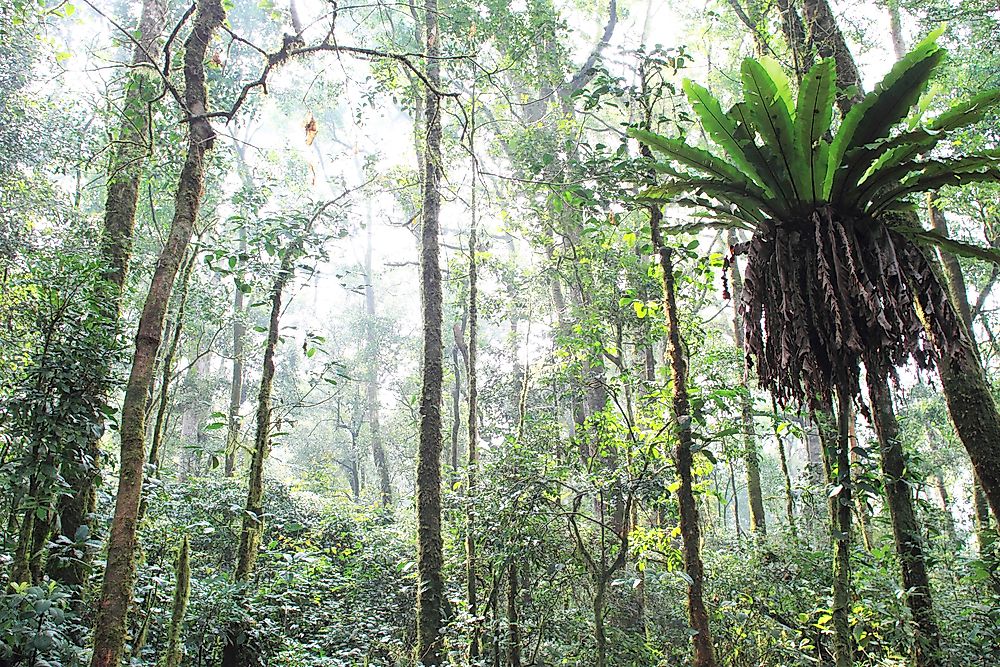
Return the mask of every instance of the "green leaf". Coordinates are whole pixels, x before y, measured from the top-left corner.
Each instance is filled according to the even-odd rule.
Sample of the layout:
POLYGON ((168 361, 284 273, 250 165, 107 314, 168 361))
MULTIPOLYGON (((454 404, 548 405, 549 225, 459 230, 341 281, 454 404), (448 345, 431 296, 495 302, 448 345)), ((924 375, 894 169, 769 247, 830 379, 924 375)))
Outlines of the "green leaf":
POLYGON ((847 113, 831 145, 829 169, 824 188, 824 199, 834 202, 843 192, 851 190, 875 159, 877 146, 869 147, 887 136, 891 128, 905 118, 911 107, 917 103, 933 71, 946 53, 935 42, 944 30, 943 26, 933 32, 904 57, 898 61, 878 85, 847 113), (847 160, 848 152, 856 148, 847 160))
POLYGON ((816 64, 804 77, 797 102, 795 120, 796 143, 804 151, 809 151, 805 158, 810 172, 810 184, 807 191, 809 199, 814 202, 822 200, 823 194, 823 184, 828 166, 829 145, 824 139, 832 121, 835 90, 835 61, 831 58, 827 58, 816 64))
POLYGON ((628 128, 629 135, 657 151, 682 164, 720 179, 728 180, 734 183, 744 183, 748 185, 752 185, 736 167, 704 150, 691 146, 680 140, 664 137, 657 134, 634 128, 628 128))
MULTIPOLYGON (((737 139, 737 121, 723 111, 720 102, 705 88, 685 78, 683 88, 694 111, 698 114, 702 126, 711 139, 723 150, 731 162, 759 185, 767 189, 767 182, 751 163, 751 157, 746 154, 747 145, 737 139)), ((755 150, 755 146, 750 150, 755 150)))
POLYGON ((932 191, 945 186, 958 186, 981 182, 1000 182, 1000 170, 995 159, 990 161, 988 168, 983 161, 978 163, 976 155, 968 158, 940 163, 941 167, 912 175, 896 187, 883 191, 869 203, 867 213, 875 217, 883 210, 892 206, 909 194, 932 191))
POLYGON ((803 158, 803 151, 796 144, 790 109, 780 90, 780 84, 775 82, 767 68, 760 62, 751 58, 746 58, 741 69, 745 100, 753 128, 759 133, 765 145, 771 148, 776 154, 775 166, 785 171, 785 180, 792 185, 792 206, 802 200, 808 174, 803 158))
POLYGON ((1000 264, 1000 250, 984 247, 947 237, 937 231, 902 225, 892 225, 893 230, 920 244, 936 246, 952 254, 982 260, 996 264, 1000 264))
MULTIPOLYGON (((754 192, 749 190, 743 185, 722 179, 700 178, 686 178, 648 188, 640 194, 645 199, 670 202, 685 194, 704 194, 729 207, 733 207, 742 213, 741 220, 759 222, 763 220, 762 213, 774 215, 767 201, 763 200, 754 192)), ((732 213, 736 211, 728 210, 732 213)))

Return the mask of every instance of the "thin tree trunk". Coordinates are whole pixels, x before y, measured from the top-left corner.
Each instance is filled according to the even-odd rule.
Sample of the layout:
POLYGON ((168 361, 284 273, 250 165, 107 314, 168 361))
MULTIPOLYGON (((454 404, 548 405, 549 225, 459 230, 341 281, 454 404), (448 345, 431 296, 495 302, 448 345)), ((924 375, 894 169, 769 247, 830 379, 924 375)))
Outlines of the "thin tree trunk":
POLYGON ((183 326, 189 282, 196 256, 193 252, 188 260, 183 264, 180 277, 180 290, 171 338, 161 363, 161 377, 157 410, 152 435, 148 461, 157 472, 160 466, 160 450, 165 429, 169 392, 173 370, 173 361, 179 347, 183 326))
MULTIPOLYGON (((687 604, 693 650, 693 667, 715 667, 716 663, 710 630, 708 613, 703 600, 703 563, 701 557, 701 537, 697 504, 693 488, 693 438, 690 407, 686 383, 687 363, 684 357, 676 300, 671 249, 665 245, 661 232, 662 211, 656 204, 648 207, 650 222, 650 235, 662 272, 663 301, 666 324, 666 354, 672 381, 672 404, 676 429, 677 444, 675 450, 675 462, 680 483, 677 493, 684 566, 688 581, 687 604)), ((652 109, 648 106, 645 110, 645 128, 651 129, 652 109)), ((648 158, 652 157, 651 148, 641 143, 640 148, 643 155, 648 158)), ((647 77, 642 73, 642 88, 645 93, 647 86, 647 77)), ((655 181, 655 174, 650 174, 650 180, 655 181)))
POLYGON ((247 498, 244 511, 235 577, 239 581, 246 581, 252 572, 256 560, 263 531, 263 476, 264 464, 270 449, 270 437, 273 382, 276 368, 274 359, 279 338, 283 293, 293 276, 295 264, 299 257, 308 228, 305 228, 300 237, 286 250, 271 289, 271 308, 257 403, 255 439, 249 476, 247 498))
POLYGON ((667 327, 667 349, 671 371, 673 408, 677 431, 675 458, 679 479, 678 500, 685 572, 688 577, 688 613, 693 635, 694 667, 715 667, 716 663, 710 631, 708 614, 703 601, 703 564, 701 558, 701 539, 697 507, 693 489, 693 439, 686 381, 687 368, 683 353, 674 288, 673 267, 670 248, 664 246, 659 227, 661 216, 659 209, 651 209, 651 233, 654 246, 657 250, 663 274, 664 310, 667 327))
MULTIPOLYGON (((229 478, 234 475, 236 463, 236 457, 239 446, 239 436, 242 425, 240 414, 240 408, 243 398, 243 390, 244 342, 246 327, 243 321, 244 311, 244 294, 237 283, 233 301, 233 356, 227 426, 227 431, 224 470, 224 476, 229 478)), ((245 230, 241 227, 240 232, 240 254, 245 253, 247 247, 245 230)))
POLYGON ((521 643, 519 611, 517 601, 520 590, 519 573, 517 561, 517 557, 511 559, 508 565, 508 586, 507 609, 508 643, 508 667, 521 667, 521 643))
POLYGON ((906 464, 887 378, 873 373, 868 379, 873 421, 878 436, 886 495, 896 550, 899 557, 903 588, 907 593, 906 601, 913 618, 915 630, 913 664, 917 667, 935 667, 942 664, 938 637, 939 631, 933 615, 931 593, 924 554, 923 542, 909 486, 905 477, 906 464))
POLYGON ((367 409, 373 459, 379 480, 380 498, 380 505, 385 508, 392 507, 393 496, 386 455, 382 440, 380 424, 379 377, 379 348, 372 254, 373 250, 373 221, 369 213, 368 217, 367 244, 365 262, 366 281, 365 294, 367 324, 366 329, 369 360, 367 391, 367 409))
POLYGON ((849 622, 851 587, 850 560, 850 545, 852 508, 849 422, 852 414, 851 397, 845 392, 837 392, 838 409, 836 421, 828 407, 815 411, 814 418, 817 424, 824 451, 824 465, 828 482, 832 486, 828 499, 831 539, 833 547, 833 601, 832 610, 834 656, 837 667, 850 667, 853 663, 853 642, 849 622))
MULTIPOLYGON (((477 157, 475 153, 476 107, 476 98, 474 90, 470 113, 469 139, 472 162, 472 181, 470 197, 468 328, 467 358, 468 376, 468 399, 467 502, 465 543, 466 551, 466 586, 468 610, 471 617, 478 619, 477 563, 475 511, 477 484, 478 450, 478 390, 476 366, 478 350, 478 264, 477 260, 478 242, 477 198, 479 171, 477 157)), ((477 660, 481 652, 481 625, 474 619, 469 644, 469 661, 477 660)))
POLYGON ((451 472, 451 479, 459 480, 459 450, 461 423, 461 374, 460 347, 463 335, 461 326, 456 322, 453 327, 454 342, 451 351, 451 355, 454 374, 452 392, 452 415, 450 456, 451 472))
POLYGON ((102 589, 97 608, 97 623, 94 631, 91 667, 119 667, 125 639, 126 618, 134 587, 138 511, 142 493, 143 471, 145 460, 145 410, 166 311, 179 266, 192 236, 202 196, 206 155, 214 142, 215 134, 208 120, 203 117, 207 107, 204 64, 209 43, 226 16, 220 0, 201 0, 198 4, 191 33, 185 43, 184 65, 186 109, 197 116, 189 121, 189 144, 186 160, 178 182, 173 219, 168 237, 154 270, 148 294, 140 317, 132 366, 126 390, 120 427, 121 441, 120 473, 116 503, 108 545, 107 561, 102 589))
POLYGON ((743 534, 739 498, 734 464, 732 458, 728 458, 727 462, 729 471, 729 485, 732 490, 732 495, 733 511, 735 531, 737 538, 742 538, 743 534))
POLYGON ((951 505, 946 484, 940 472, 936 472, 933 476, 935 481, 935 487, 938 492, 945 523, 945 531, 952 543, 957 543, 957 538, 956 529, 954 519, 951 510, 951 505))
MULTIPOLYGON (((855 510, 858 518, 859 530, 865 550, 871 553, 873 549, 870 512, 865 499, 862 494, 853 494, 855 510)), ((858 445, 856 426, 856 414, 852 407, 851 416, 848 425, 848 435, 853 479, 857 479, 862 473, 856 449, 858 445)))
POLYGON ((785 446, 784 434, 779 432, 779 427, 777 419, 778 412, 776 402, 772 396, 772 408, 774 415, 774 429, 775 437, 778 449, 780 466, 784 483, 785 499, 785 511, 790 533, 794 538, 797 534, 797 530, 795 518, 795 509, 792 482, 789 470, 785 446))
POLYGON ((441 149, 442 134, 440 100, 435 90, 440 84, 438 0, 425 0, 424 28, 427 86, 424 99, 424 120, 425 138, 420 270, 423 323, 422 385, 420 403, 420 429, 417 462, 416 505, 418 532, 417 566, 419 581, 416 606, 416 654, 419 661, 428 667, 442 664, 442 640, 444 589, 443 573, 443 545, 441 527, 441 410, 443 374, 442 307, 443 302, 439 252, 441 149))
POLYGON ((189 598, 191 569, 190 564, 190 553, 188 537, 185 535, 182 540, 175 566, 176 583, 170 623, 167 634, 168 640, 166 652, 163 663, 164 667, 180 667, 182 663, 184 654, 183 625, 189 598))
MULTIPOLYGON (((131 255, 140 177, 146 155, 150 149, 148 138, 150 113, 147 105, 156 94, 140 69, 135 68, 129 76, 124 107, 127 118, 121 122, 119 139, 110 165, 101 242, 101 255, 107 265, 103 277, 104 281, 101 316, 111 331, 118 331, 124 291, 131 255)), ((58 507, 61 534, 74 542, 82 526, 90 527, 90 517, 96 506, 95 486, 99 478, 100 440, 103 435, 103 428, 101 435, 89 435, 84 448, 85 465, 68 467, 65 473, 67 483, 74 492, 59 498, 58 507)), ((156 53, 156 45, 166 21, 166 0, 143 0, 139 24, 140 35, 132 60, 134 65, 149 63, 156 53)), ((79 561, 49 569, 53 577, 71 586, 79 586, 85 583, 92 554, 88 550, 79 561)), ((101 369, 98 391, 104 395, 109 391, 111 368, 107 366, 101 369)))

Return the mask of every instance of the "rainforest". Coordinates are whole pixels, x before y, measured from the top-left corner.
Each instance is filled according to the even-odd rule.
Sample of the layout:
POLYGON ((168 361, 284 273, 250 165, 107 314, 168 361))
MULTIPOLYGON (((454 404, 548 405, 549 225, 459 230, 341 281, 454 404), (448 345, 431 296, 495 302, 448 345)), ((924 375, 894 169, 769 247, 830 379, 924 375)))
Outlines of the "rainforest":
POLYGON ((0 667, 996 667, 1000 657, 1000 6, 972 0, 0 0, 0 667))

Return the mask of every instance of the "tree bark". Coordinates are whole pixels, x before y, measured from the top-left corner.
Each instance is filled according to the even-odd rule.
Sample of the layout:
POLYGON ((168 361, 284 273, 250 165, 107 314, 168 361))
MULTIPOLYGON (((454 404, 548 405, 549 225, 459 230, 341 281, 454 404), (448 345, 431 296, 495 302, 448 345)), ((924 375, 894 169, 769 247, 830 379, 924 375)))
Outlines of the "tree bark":
POLYGON ((180 263, 191 239, 202 196, 206 155, 213 145, 215 134, 208 120, 204 117, 207 107, 204 64, 209 43, 226 16, 220 0, 201 0, 198 4, 191 33, 185 43, 184 66, 186 111, 190 113, 188 150, 177 188, 174 214, 169 234, 154 271, 139 323, 132 366, 126 390, 120 427, 121 441, 120 473, 116 503, 108 545, 107 562, 100 599, 97 605, 97 623, 94 631, 91 667, 116 667, 120 664, 125 638, 127 614, 134 586, 138 511, 142 493, 143 471, 145 460, 145 409, 167 306, 180 263))
MULTIPOLYGON (((477 218, 476 197, 478 166, 474 151, 475 109, 473 100, 472 121, 470 129, 470 141, 473 163, 473 181, 471 197, 471 225, 469 241, 468 349, 468 428, 467 483, 468 508, 466 514, 466 582, 469 613, 474 619, 478 618, 477 582, 476 515, 475 505, 477 486, 478 446, 478 391, 476 365, 478 349, 478 307, 477 218)), ((477 659, 481 651, 481 629, 478 620, 474 620, 470 637, 469 652, 470 661, 477 659)))
POLYGON ((295 263, 299 258, 308 230, 307 226, 299 238, 286 249, 271 289, 271 308, 263 361, 262 374, 258 391, 255 438, 248 483, 247 499, 245 505, 235 577, 237 581, 247 581, 254 567, 263 531, 263 469, 270 447, 271 414, 273 382, 276 368, 274 359, 279 338, 283 293, 294 274, 295 263))
MULTIPOLYGON (((244 294, 237 283, 233 303, 233 356, 229 403, 227 417, 227 432, 224 471, 224 476, 229 478, 234 475, 236 463, 236 455, 239 448, 239 434, 242 426, 240 414, 240 408, 243 398, 244 342, 246 327, 242 319, 244 315, 244 294)), ((247 249, 245 232, 241 227, 240 234, 240 252, 244 253, 247 249)))
POLYGON ((833 418, 832 409, 826 405, 814 411, 814 419, 817 423, 824 452, 824 465, 828 482, 832 486, 828 499, 831 539, 833 547, 833 601, 832 610, 834 659, 837 667, 851 667, 853 663, 853 641, 849 621, 851 590, 850 555, 852 488, 850 457, 850 432, 849 423, 852 413, 851 397, 846 392, 838 391, 837 400, 838 404, 837 419, 833 418))
POLYGON ((667 352, 672 381, 672 398, 677 440, 675 460, 681 487, 677 490, 685 572, 688 577, 688 615, 693 633, 694 667, 715 667, 716 663, 709 625, 708 613, 703 601, 703 564, 701 558, 701 539, 697 506, 693 489, 693 438, 686 380, 687 369, 682 346, 674 287, 673 268, 670 248, 664 246, 659 227, 661 216, 659 209, 651 209, 651 234, 663 274, 664 307, 667 329, 667 352))
POLYGON ((417 661, 428 667, 442 664, 442 641, 444 586, 442 570, 443 560, 443 545, 441 527, 441 482, 442 418, 441 409, 443 374, 442 305, 443 301, 439 253, 441 150, 442 132, 440 99, 433 89, 440 86, 438 0, 425 0, 424 30, 426 59, 426 77, 430 84, 424 93, 424 123, 425 137, 420 276, 423 326, 422 382, 420 404, 420 429, 417 459, 416 502, 418 533, 417 567, 419 580, 416 605, 417 640, 416 645, 417 661))
MULTIPOLYGON (((960 318, 973 349, 977 363, 981 366, 981 362, 976 348, 973 324, 974 317, 968 298, 968 291, 961 265, 953 254, 939 249, 938 254, 946 284, 948 295, 960 318)), ((973 506, 978 544, 981 552, 994 542, 989 530, 991 524, 990 509, 991 504, 997 517, 997 504, 988 502, 978 474, 974 468, 973 475, 973 506)), ((949 235, 947 219, 942 209, 936 204, 937 192, 930 192, 927 196, 928 217, 934 230, 945 236, 949 235)), ((965 439, 959 431, 959 435, 968 450, 965 439)), ((952 419, 958 431, 958 425, 952 413, 952 419)))
POLYGON ((182 335, 187 296, 190 277, 196 257, 193 253, 181 269, 179 297, 177 301, 177 310, 171 338, 161 362, 161 376, 157 409, 152 435, 148 461, 153 467, 158 472, 160 465, 160 451, 165 430, 171 376, 173 372, 173 361, 176 355, 182 335))
POLYGON ((906 603, 912 615, 915 629, 913 663, 916 667, 935 667, 942 664, 937 626, 933 614, 931 593, 924 554, 923 542, 908 482, 905 478, 906 464, 887 379, 884 375, 872 374, 868 379, 873 421, 878 436, 887 504, 889 511, 896 550, 899 557, 903 588, 907 592, 906 603))
MULTIPOLYGON (((124 107, 125 118, 119 128, 120 136, 110 164, 101 242, 101 256, 107 264, 103 277, 103 311, 100 315, 109 329, 118 330, 124 290, 131 256, 140 178, 145 157, 151 148, 148 144, 149 118, 147 104, 157 95, 142 69, 134 68, 129 76, 124 107)), ((58 507, 62 535, 73 541, 82 526, 90 528, 89 517, 96 505, 95 487, 100 474, 100 440, 103 435, 103 427, 101 435, 90 436, 86 444, 83 458, 88 465, 71 467, 66 472, 66 481, 74 493, 59 498, 58 507)), ((143 0, 139 24, 140 37, 132 58, 133 66, 150 63, 166 20, 166 0, 143 0)), ((87 552, 78 562, 50 569, 53 577, 71 586, 80 586, 86 581, 91 553, 87 552)), ((106 395, 110 389, 111 370, 110 366, 100 369, 104 376, 98 391, 106 395)))

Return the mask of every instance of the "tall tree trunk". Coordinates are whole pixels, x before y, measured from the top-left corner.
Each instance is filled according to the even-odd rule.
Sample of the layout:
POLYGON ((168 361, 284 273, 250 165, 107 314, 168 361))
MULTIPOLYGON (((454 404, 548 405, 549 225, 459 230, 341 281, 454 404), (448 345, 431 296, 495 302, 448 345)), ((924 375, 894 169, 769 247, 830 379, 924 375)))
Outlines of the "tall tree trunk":
POLYGON ((422 384, 420 403, 420 428, 417 460, 416 503, 418 534, 417 568, 419 581, 416 606, 416 653, 418 661, 427 666, 442 665, 442 641, 444 586, 442 571, 443 549, 441 526, 441 482, 442 418, 441 411, 443 372, 442 305, 443 301, 439 253, 441 150, 442 133, 440 100, 435 89, 440 86, 438 0, 425 0, 424 29, 427 85, 424 100, 424 122, 425 136, 420 276, 423 318, 422 384))
POLYGON ((521 667, 521 643, 520 624, 518 604, 518 596, 520 589, 518 557, 510 558, 508 565, 507 612, 508 667, 521 667))
MULTIPOLYGON (((703 597, 703 563, 701 557, 701 537, 697 504, 693 488, 693 438, 690 407, 686 383, 687 363, 684 357, 676 300, 671 249, 665 245, 660 228, 663 217, 661 208, 652 204, 648 209, 650 220, 650 236, 662 273, 663 304, 666 323, 666 354, 672 381, 672 403, 676 428, 675 462, 680 483, 677 493, 684 566, 688 579, 688 618, 691 625, 694 667, 716 667, 716 662, 709 624, 709 618, 703 597)), ((644 120, 646 129, 652 128, 652 108, 646 107, 644 120)), ((641 154, 648 158, 652 158, 652 152, 648 145, 640 144, 641 154)), ((642 89, 646 93, 648 80, 643 70, 642 75, 642 89)), ((648 176, 655 183, 655 173, 648 176)))
POLYGON ((275 374, 275 354, 280 335, 280 319, 284 290, 293 277, 295 264, 298 261, 308 228, 286 250, 271 289, 271 308, 260 383, 258 392, 255 437, 248 483, 248 490, 243 519, 235 578, 239 581, 246 581, 252 572, 256 560, 263 531, 263 469, 270 447, 271 414, 273 382, 275 374))
MULTIPOLYGON (((173 362, 179 347, 183 327, 189 282, 196 256, 193 252, 188 260, 182 265, 180 279, 180 291, 172 334, 161 363, 161 376, 157 409, 152 434, 148 461, 158 472, 160 465, 160 453, 162 442, 166 428, 166 418, 169 405, 169 392, 173 370, 173 362)), ((141 517, 145 512, 140 512, 141 517)))
MULTIPOLYGON (((755 433, 752 406, 752 395, 748 375, 749 370, 744 362, 740 404, 743 435, 743 451, 747 482, 747 490, 750 509, 750 525, 751 531, 762 535, 766 534, 766 521, 760 477, 760 456, 755 433)), ((737 306, 742 300, 743 282, 738 263, 734 257, 730 265, 731 271, 730 282, 732 289, 734 341, 741 359, 745 359, 744 327, 737 306)), ((737 241, 735 232, 730 230, 727 240, 730 246, 735 245, 737 241)))
POLYGON ((945 530, 952 544, 957 543, 957 536, 955 524, 951 509, 951 505, 947 488, 943 477, 940 472, 936 472, 933 476, 935 481, 935 486, 938 492, 945 523, 945 530))
POLYGON ((369 363, 367 389, 367 412, 373 459, 379 480, 380 498, 380 505, 385 508, 392 507, 393 496, 386 455, 382 440, 380 424, 379 379, 379 353, 378 326, 376 319, 376 308, 372 254, 373 250, 373 221, 369 211, 368 219, 367 240, 365 263, 366 281, 365 296, 367 323, 366 329, 369 363))
MULTIPOLYGON (((243 321, 244 313, 244 294, 237 283, 233 301, 233 357, 228 412, 226 445, 224 469, 224 476, 228 478, 234 475, 236 463, 236 457, 239 446, 239 436, 242 425, 240 414, 240 408, 243 398, 244 342, 246 326, 243 321)), ((247 247, 245 230, 241 226, 240 233, 240 254, 245 253, 247 247)))
POLYGON ((163 667, 180 667, 182 663, 184 654, 183 625, 190 593, 190 577, 191 573, 189 541, 186 534, 182 539, 175 567, 175 574, 176 582, 171 617, 167 635, 168 639, 166 652, 163 663, 163 667))
POLYGON ((451 352, 453 370, 454 374, 452 392, 452 416, 450 458, 451 470, 450 475, 453 480, 459 480, 459 459, 461 420, 461 371, 460 348, 464 334, 461 325, 456 322, 452 328, 454 339, 451 352))
MULTIPOLYGON (((130 262, 140 179, 145 158, 150 148, 147 137, 150 115, 146 106, 157 94, 141 69, 134 68, 128 78, 124 108, 125 117, 119 127, 120 136, 110 165, 101 242, 101 256, 107 264, 103 277, 104 281, 101 318, 111 331, 118 331, 124 288, 130 262)), ((96 505, 95 483, 99 480, 100 436, 88 436, 83 458, 87 465, 70 467, 65 473, 67 483, 74 493, 60 497, 58 504, 61 534, 74 542, 82 526, 90 528, 89 517, 96 505)), ((149 64, 157 51, 156 44, 165 25, 168 0, 143 0, 139 24, 140 35, 132 59, 133 65, 149 64)), ((76 562, 50 569, 53 577, 69 585, 81 586, 86 580, 92 553, 88 552, 76 562)), ((105 394, 109 391, 111 368, 101 368, 104 378, 98 391, 105 394)))
MULTIPOLYGON (((953 254, 940 250, 938 253, 949 296, 966 331, 977 364, 982 366, 975 344, 972 310, 968 298, 968 292, 961 265, 953 254)), ((987 550, 994 540, 990 531, 990 508, 992 505, 994 516, 1000 516, 997 512, 997 502, 987 499, 973 459, 973 506, 978 545, 981 551, 987 550)), ((943 210, 936 204, 937 192, 927 194, 928 217, 934 230, 946 236, 950 235, 947 220, 943 210)), ((952 420, 967 450, 969 446, 960 429, 955 413, 951 413, 952 420)), ((966 426, 967 433, 973 438, 977 429, 966 426)), ((966 391, 959 391, 955 393, 960 403, 966 391)), ((981 397, 980 401, 987 405, 986 397, 981 397)), ((949 391, 946 385, 944 389, 947 399, 949 391)), ((959 417, 968 413, 960 412, 959 417)), ((941 381, 944 385, 944 374, 941 381)))
POLYGON ((873 420, 878 436, 885 488, 896 550, 899 557, 903 588, 907 593, 906 602, 913 618, 915 630, 913 664, 917 667, 935 667, 942 664, 937 626, 933 616, 931 595, 920 528, 916 515, 909 485, 905 477, 906 465, 887 379, 884 374, 871 374, 868 379, 873 420))
MULTIPOLYGON (((477 581, 477 568, 475 510, 477 485, 478 449, 478 391, 476 365, 478 349, 478 264, 476 255, 478 243, 476 196, 477 192, 478 164, 474 151, 475 109, 475 98, 473 98, 470 133, 470 147, 473 163, 473 181, 470 204, 471 208, 471 220, 469 242, 468 349, 468 419, 467 492, 468 500, 466 518, 466 581, 468 612, 474 618, 478 618, 477 581)), ((480 656, 481 628, 479 623, 475 620, 470 637, 469 652, 470 662, 480 656)))
POLYGON ((659 227, 661 216, 659 209, 651 209, 651 234, 663 273, 664 307, 667 329, 667 349, 672 381, 672 398, 677 440, 675 458, 680 484, 678 498, 684 565, 688 580, 688 614, 693 634, 694 667, 715 667, 716 663, 709 625, 708 613, 703 601, 703 564, 701 558, 701 539, 697 507, 693 489, 693 438, 686 380, 687 367, 683 352, 674 287, 673 268, 670 248, 664 246, 659 227))
POLYGON ((828 0, 803 0, 802 7, 810 42, 814 45, 821 58, 833 57, 836 65, 836 74, 837 92, 836 103, 842 114, 846 115, 852 106, 862 100, 861 78, 855 62, 834 14, 828 0))
POLYGON ((851 397, 845 392, 837 392, 837 418, 833 418, 832 409, 826 406, 814 411, 814 420, 817 424, 824 451, 824 464, 828 483, 832 486, 828 499, 831 539, 833 547, 833 600, 832 611, 834 656, 837 667, 851 667, 853 663, 853 642, 849 621, 851 590, 850 555, 850 544, 852 519, 852 487, 850 457, 850 421, 852 413, 851 397))
MULTIPOLYGON (((854 506, 858 520, 859 530, 865 550, 871 554, 873 548, 873 541, 871 527, 871 514, 865 498, 862 494, 853 493, 854 506)), ((852 407, 848 428, 849 447, 852 470, 852 479, 857 480, 863 473, 857 451, 858 444, 856 426, 856 414, 852 407)))
POLYGON ((778 420, 778 411, 776 402, 772 396, 773 427, 779 455, 779 460, 784 484, 785 498, 785 511, 790 533, 794 538, 797 534, 797 530, 795 518, 795 509, 792 482, 787 459, 784 434, 780 430, 778 420))
POLYGON ((178 182, 174 214, 169 234, 154 270, 148 294, 140 317, 132 366, 126 390, 120 427, 121 445, 119 484, 109 540, 106 569, 100 599, 97 605, 97 623, 94 631, 91 667, 116 667, 120 664, 125 638, 127 613, 133 594, 137 537, 137 516, 142 493, 143 471, 145 460, 145 410, 167 306, 180 263, 191 239, 202 196, 206 155, 213 145, 215 134, 208 120, 203 116, 207 108, 204 64, 209 43, 226 16, 220 0, 199 0, 192 30, 185 43, 184 68, 186 109, 195 117, 190 119, 188 153, 178 182))
POLYGON ((796 76, 796 80, 800 81, 809 68, 810 61, 805 30, 804 26, 796 8, 791 0, 777 0, 777 7, 779 15, 781 30, 787 44, 793 60, 793 69, 796 76))

